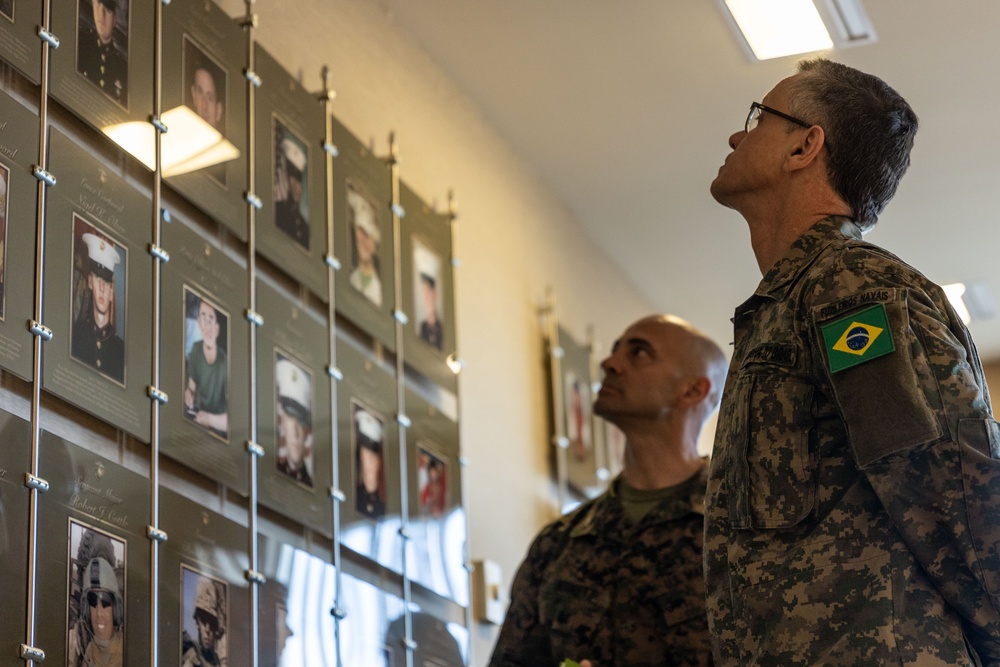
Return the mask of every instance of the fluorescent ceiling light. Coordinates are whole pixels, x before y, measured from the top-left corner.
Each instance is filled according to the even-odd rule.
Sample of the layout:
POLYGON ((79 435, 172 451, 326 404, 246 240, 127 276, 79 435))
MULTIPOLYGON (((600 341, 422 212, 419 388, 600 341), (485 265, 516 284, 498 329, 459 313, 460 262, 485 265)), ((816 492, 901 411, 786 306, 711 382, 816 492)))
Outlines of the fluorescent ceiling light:
POLYGON ((988 284, 982 281, 971 281, 967 283, 957 283, 941 286, 962 321, 967 325, 971 321, 981 321, 996 318, 998 309, 994 295, 988 284))
MULTIPOLYGON (((174 176, 235 159, 240 155, 239 150, 208 123, 187 107, 179 106, 162 114, 161 120, 168 130, 161 138, 161 165, 164 178, 174 176)), ((155 169, 155 128, 148 121, 133 121, 103 128, 103 132, 124 149, 138 159, 151 170, 155 169)))
POLYGON ((859 0, 718 0, 724 9, 724 13, 738 36, 749 58, 754 61, 764 60, 874 42, 876 35, 859 0))

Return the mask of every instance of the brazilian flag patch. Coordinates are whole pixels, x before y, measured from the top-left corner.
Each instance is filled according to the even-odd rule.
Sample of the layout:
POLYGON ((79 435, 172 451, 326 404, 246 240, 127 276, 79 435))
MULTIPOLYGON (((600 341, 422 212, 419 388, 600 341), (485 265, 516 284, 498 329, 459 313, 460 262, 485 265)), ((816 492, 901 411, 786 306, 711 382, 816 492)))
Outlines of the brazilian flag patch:
POLYGON ((831 372, 834 373, 894 352, 895 348, 884 304, 879 303, 821 327, 831 372))

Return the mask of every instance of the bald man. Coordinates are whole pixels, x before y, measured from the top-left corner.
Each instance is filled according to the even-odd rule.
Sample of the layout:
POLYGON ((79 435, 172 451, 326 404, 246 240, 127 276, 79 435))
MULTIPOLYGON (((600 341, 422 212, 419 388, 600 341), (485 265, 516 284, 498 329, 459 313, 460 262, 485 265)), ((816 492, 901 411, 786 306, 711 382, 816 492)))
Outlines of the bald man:
POLYGON ((605 377, 593 409, 625 434, 624 468, 605 494, 550 524, 537 536, 515 578, 508 612, 489 667, 555 667, 568 658, 598 667, 702 666, 712 664, 702 565, 703 501, 707 478, 706 462, 698 455, 697 442, 703 426, 718 406, 727 370, 726 358, 715 342, 683 320, 666 314, 643 318, 627 328, 601 366, 605 377))

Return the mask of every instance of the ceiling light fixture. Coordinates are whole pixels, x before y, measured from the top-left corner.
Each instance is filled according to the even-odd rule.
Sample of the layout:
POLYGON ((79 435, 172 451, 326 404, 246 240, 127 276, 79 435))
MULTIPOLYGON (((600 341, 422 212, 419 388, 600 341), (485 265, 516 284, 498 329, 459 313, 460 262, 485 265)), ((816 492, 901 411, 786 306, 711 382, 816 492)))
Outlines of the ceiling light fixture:
MULTIPOLYGON (((208 123, 186 106, 178 106, 162 114, 161 119, 168 130, 162 137, 161 148, 161 163, 163 176, 169 177, 193 171, 235 159, 240 155, 239 150, 208 123)), ((133 121, 105 127, 101 130, 116 143, 143 163, 150 170, 155 169, 155 128, 151 123, 143 121, 133 121)))
POLYGON ((859 0, 718 0, 729 23, 736 34, 748 58, 753 62, 800 54, 871 43, 877 40, 877 36, 859 0))
POLYGON ((941 286, 956 312, 965 324, 975 321, 989 320, 997 317, 997 305, 991 289, 987 283, 980 281, 974 281, 967 283, 955 283, 941 286))

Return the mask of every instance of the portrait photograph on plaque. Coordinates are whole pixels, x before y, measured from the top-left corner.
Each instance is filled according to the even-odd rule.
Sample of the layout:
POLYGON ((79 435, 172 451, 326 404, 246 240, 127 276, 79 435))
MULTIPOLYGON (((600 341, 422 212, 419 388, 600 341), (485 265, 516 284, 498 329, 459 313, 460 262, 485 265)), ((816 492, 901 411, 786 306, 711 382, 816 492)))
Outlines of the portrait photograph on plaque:
POLYGON ((161 447, 164 454, 242 494, 248 491, 244 443, 246 439, 249 393, 246 389, 248 360, 247 322, 240 316, 246 300, 246 270, 214 243, 186 223, 183 215, 178 214, 163 230, 162 242, 172 260, 162 267, 162 299, 161 310, 163 338, 161 381, 171 399, 161 410, 161 447))
POLYGON ((314 96, 277 63, 270 54, 258 45, 255 52, 255 70, 264 82, 256 92, 256 171, 259 181, 257 192, 263 206, 258 213, 256 231, 259 251, 323 300, 327 299, 327 266, 324 259, 327 252, 327 227, 325 219, 326 175, 326 154, 322 148, 326 130, 325 112, 314 96))
POLYGON ((149 299, 152 277, 152 256, 146 251, 150 241, 151 201, 112 169, 53 128, 51 135, 50 162, 53 172, 59 174, 59 187, 49 194, 47 208, 49 227, 45 238, 46 278, 44 285, 44 318, 55 335, 43 347, 43 382, 46 389, 144 441, 148 441, 150 413, 145 388, 149 383, 152 306, 149 299))
POLYGON ((247 189, 246 180, 247 126, 246 81, 242 74, 246 61, 246 40, 242 27, 215 3, 202 0, 172 0, 163 10, 163 39, 164 43, 162 85, 164 117, 168 125, 183 123, 184 136, 176 137, 170 132, 163 136, 165 151, 176 145, 177 154, 163 164, 165 181, 199 208, 242 240, 246 240, 247 233, 245 193, 247 189), (183 143, 170 144, 175 138, 183 143))
POLYGON ((45 555, 37 563, 38 599, 45 602, 36 607, 37 645, 45 647, 46 663, 71 667, 100 664, 121 666, 139 663, 145 658, 150 636, 149 611, 150 546, 145 530, 149 520, 149 481, 132 470, 52 434, 43 431, 38 474, 50 484, 38 513, 38 551, 45 555))
POLYGON ((450 219, 447 214, 437 213, 416 195, 406 184, 400 184, 400 200, 404 209, 401 265, 403 288, 403 307, 411 322, 404 330, 405 336, 406 363, 425 376, 454 392, 456 385, 455 373, 447 365, 448 356, 456 351, 453 274, 451 262, 452 238, 450 219))
POLYGON ((32 372, 33 337, 24 323, 34 315, 34 264, 36 233, 37 180, 31 174, 32 163, 37 160, 38 147, 38 117, 6 92, 0 91, 0 366, 25 379, 30 379, 32 372))
POLYGON ((460 462, 459 429, 455 414, 448 414, 448 408, 438 407, 411 387, 407 387, 405 397, 407 414, 413 425, 407 430, 407 445, 409 538, 406 542, 407 558, 407 577, 435 593, 464 606, 469 602, 468 576, 464 566, 465 559, 464 548, 467 536, 466 516, 462 503, 462 482, 460 462))
POLYGON ((265 324, 258 330, 257 351, 258 442, 265 451, 258 468, 260 503, 324 535, 332 536, 332 508, 328 490, 332 484, 332 461, 330 383, 325 371, 329 345, 327 327, 320 315, 304 307, 290 295, 263 281, 257 281, 257 306, 265 324))
POLYGON ((348 500, 340 505, 342 544, 353 551, 402 574, 402 543, 397 531, 400 525, 402 508, 398 433, 394 370, 380 353, 378 347, 358 341, 342 329, 338 329, 336 344, 338 367, 345 377, 337 384, 338 454, 339 483, 348 500))
POLYGON ((162 489, 161 493, 162 517, 161 527, 170 537, 161 550, 160 573, 160 658, 162 664, 201 667, 249 664, 249 585, 244 576, 248 561, 246 553, 246 528, 169 489, 162 489))
POLYGON ((0 605, 0 646, 15 646, 24 641, 25 617, 25 605, 20 602, 27 599, 27 576, 28 570, 27 551, 24 547, 28 540, 29 490, 24 483, 24 474, 30 470, 31 438, 30 423, 7 412, 0 411, 0 442, 5 443, 0 448, 0 571, 3 575, 0 591, 8 604, 0 605))
POLYGON ((147 121, 152 111, 152 78, 149 74, 153 65, 153 7, 148 3, 135 0, 70 0, 52 5, 52 32, 60 37, 60 46, 51 53, 52 94, 76 114, 97 129, 104 131, 113 125, 130 121, 147 121))
POLYGON ((39 83, 41 68, 41 45, 37 33, 37 28, 42 22, 42 0, 0 0, 0 58, 11 64, 35 84, 39 83))
POLYGON ((125 387, 125 347, 127 312, 127 249, 122 241, 113 237, 110 232, 73 213, 73 269, 71 290, 72 300, 72 321, 70 355, 72 359, 85 365, 120 386, 125 387))
POLYGON ((112 534, 80 521, 69 519, 67 588, 69 592, 67 603, 67 665, 112 665, 121 666, 125 664, 126 610, 126 542, 112 534))
POLYGON ((336 290, 337 308, 348 319, 391 350, 395 347, 393 312, 395 301, 393 260, 394 256, 392 214, 389 207, 392 196, 391 173, 384 160, 378 157, 334 117, 331 121, 333 142, 338 149, 333 162, 334 230, 335 253, 342 267, 336 274, 336 290))

